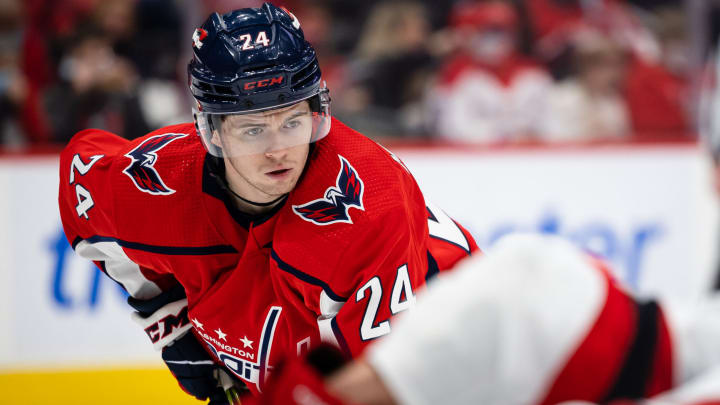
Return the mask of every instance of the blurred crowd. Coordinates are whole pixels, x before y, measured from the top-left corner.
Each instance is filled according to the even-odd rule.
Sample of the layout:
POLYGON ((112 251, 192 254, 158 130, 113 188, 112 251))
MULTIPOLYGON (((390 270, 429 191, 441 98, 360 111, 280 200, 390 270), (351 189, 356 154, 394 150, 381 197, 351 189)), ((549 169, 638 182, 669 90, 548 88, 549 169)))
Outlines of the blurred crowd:
MULTIPOLYGON (((691 39, 686 1, 578 0, 364 0, 285 0, 274 2, 295 12, 308 40, 315 46, 333 101, 333 115, 370 136, 496 144, 532 142, 583 142, 641 140, 672 140, 695 137, 698 81, 705 67, 691 61, 691 39)), ((64 144, 75 132, 90 127, 105 129, 127 138, 138 138, 156 127, 192 120, 185 68, 191 56, 191 34, 210 12, 260 6, 261 1, 201 0, 0 0, 0 144, 9 149, 64 144)))

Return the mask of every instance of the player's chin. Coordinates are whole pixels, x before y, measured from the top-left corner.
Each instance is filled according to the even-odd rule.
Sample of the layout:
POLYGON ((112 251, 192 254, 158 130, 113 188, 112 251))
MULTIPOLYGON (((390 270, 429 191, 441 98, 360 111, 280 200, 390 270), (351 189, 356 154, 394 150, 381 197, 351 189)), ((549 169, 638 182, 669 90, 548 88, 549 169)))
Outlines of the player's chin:
POLYGON ((266 192, 268 195, 279 196, 289 193, 295 186, 297 182, 298 178, 297 176, 288 176, 287 178, 279 179, 273 179, 267 183, 266 192))

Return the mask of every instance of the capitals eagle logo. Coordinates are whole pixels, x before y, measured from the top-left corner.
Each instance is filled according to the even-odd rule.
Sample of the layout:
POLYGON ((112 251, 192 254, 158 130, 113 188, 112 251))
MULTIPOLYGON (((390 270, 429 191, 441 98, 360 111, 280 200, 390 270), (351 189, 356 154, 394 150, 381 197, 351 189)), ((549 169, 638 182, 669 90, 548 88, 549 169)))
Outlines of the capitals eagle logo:
POLYGON ((172 194, 176 191, 167 186, 163 181, 154 166, 158 157, 157 152, 174 140, 187 136, 187 134, 171 133, 153 136, 147 139, 125 155, 127 157, 131 159, 131 164, 122 171, 130 177, 137 188, 142 191, 155 195, 167 195, 172 194))
POLYGON ((364 211, 363 198, 364 185, 361 179, 358 175, 356 171, 344 157, 338 155, 341 163, 341 167, 336 181, 336 185, 328 188, 325 192, 324 198, 317 199, 302 205, 293 205, 292 210, 304 220, 320 225, 328 225, 334 223, 353 223, 348 212, 350 208, 356 208, 364 211))

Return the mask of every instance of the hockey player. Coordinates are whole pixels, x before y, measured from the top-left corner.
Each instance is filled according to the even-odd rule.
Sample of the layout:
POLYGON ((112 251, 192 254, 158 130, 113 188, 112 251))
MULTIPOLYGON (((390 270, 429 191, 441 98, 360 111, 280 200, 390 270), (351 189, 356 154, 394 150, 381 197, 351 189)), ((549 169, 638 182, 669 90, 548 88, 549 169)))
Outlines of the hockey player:
POLYGON ((463 261, 456 270, 419 296, 416 309, 400 319, 392 335, 370 347, 361 358, 338 370, 334 352, 317 351, 283 366, 269 381, 267 391, 258 402, 265 404, 289 404, 322 403, 307 398, 321 399, 325 404, 551 404, 573 401, 606 403, 614 401, 652 399, 648 404, 720 404, 720 296, 714 296, 701 304, 634 299, 606 270, 601 262, 581 252, 565 240, 534 235, 509 236, 483 255, 463 261), (337 369, 323 380, 319 372, 328 372, 337 369))
POLYGON ((222 401, 225 393, 216 385, 225 372, 258 394, 280 358, 304 353, 321 342, 331 342, 352 357, 360 354, 368 343, 391 332, 391 317, 413 307, 415 294, 427 280, 477 249, 469 233, 438 209, 427 205, 412 175, 389 151, 330 117, 330 101, 313 48, 304 39, 299 21, 289 12, 266 3, 261 8, 243 9, 222 15, 214 14, 192 35, 193 58, 188 67, 188 84, 196 102, 195 123, 164 127, 132 142, 102 130, 85 130, 75 135, 61 155, 59 203, 65 233, 77 254, 91 260, 129 292, 136 318, 185 390, 196 397, 222 401))

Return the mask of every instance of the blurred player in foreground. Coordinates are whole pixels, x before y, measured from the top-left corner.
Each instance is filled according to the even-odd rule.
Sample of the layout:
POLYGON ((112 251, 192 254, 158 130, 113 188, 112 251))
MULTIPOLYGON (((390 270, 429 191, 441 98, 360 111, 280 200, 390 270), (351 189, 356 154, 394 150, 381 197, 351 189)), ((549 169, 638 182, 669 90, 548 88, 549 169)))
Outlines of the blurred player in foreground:
POLYGON ((413 177, 395 155, 330 117, 330 101, 313 48, 304 39, 299 20, 291 13, 267 3, 260 8, 238 10, 222 15, 214 14, 191 36, 194 56, 188 67, 188 83, 196 103, 195 122, 162 128, 132 142, 99 129, 78 132, 60 156, 60 209, 65 232, 77 254, 94 262, 130 293, 129 303, 136 309, 135 317, 184 389, 195 397, 217 403, 227 402, 223 389, 233 385, 258 394, 281 358, 293 357, 327 341, 351 356, 359 355, 368 343, 391 332, 390 318, 413 307, 415 293, 427 280, 477 249, 469 234, 441 211, 427 205, 413 177))
POLYGON ((420 295, 415 310, 402 317, 391 335, 370 347, 363 356, 342 368, 331 350, 318 351, 284 365, 270 379, 266 393, 255 403, 276 404, 552 404, 571 400, 603 403, 615 401, 649 399, 649 404, 720 404, 720 295, 694 307, 634 298, 618 284, 598 260, 587 255, 563 239, 531 235, 517 235, 506 238, 484 255, 468 259, 446 277, 438 280, 420 295))

